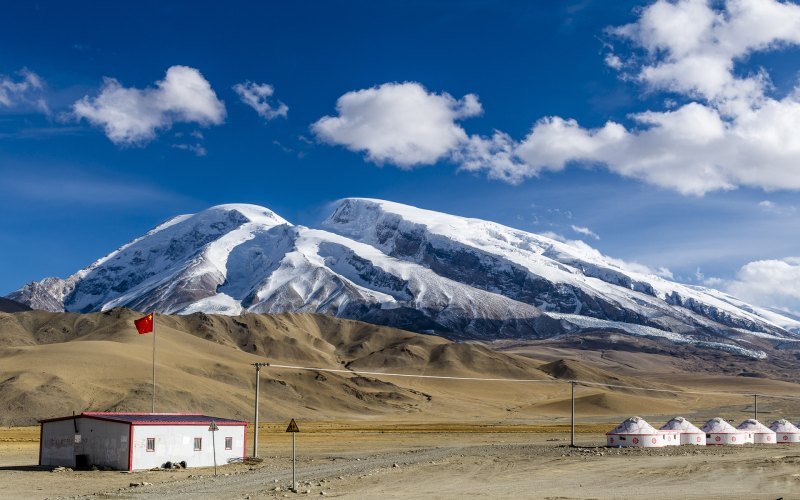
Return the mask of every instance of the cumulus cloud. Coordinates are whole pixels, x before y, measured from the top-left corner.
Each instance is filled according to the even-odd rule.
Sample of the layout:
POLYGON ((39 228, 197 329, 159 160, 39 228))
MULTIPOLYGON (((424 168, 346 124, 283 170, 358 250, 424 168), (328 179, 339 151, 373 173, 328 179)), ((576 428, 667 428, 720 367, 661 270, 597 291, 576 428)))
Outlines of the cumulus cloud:
POLYGON ((467 134, 456 121, 482 112, 476 96, 469 95, 458 101, 447 94, 428 93, 419 83, 391 84, 349 93, 338 99, 339 116, 323 118, 311 127, 320 140, 366 153, 368 159, 377 163, 388 162, 404 167, 431 164, 445 158, 458 164, 461 170, 484 173, 489 177, 516 184, 547 171, 560 171, 574 164, 602 166, 618 174, 693 196, 745 186, 766 189, 800 189, 800 86, 777 96, 765 68, 743 69, 743 63, 752 55, 800 45, 800 5, 776 0, 658 0, 638 12, 635 22, 607 30, 629 53, 621 58, 618 47, 604 57, 607 65, 620 71, 622 78, 640 83, 647 92, 665 92, 664 108, 631 113, 625 123, 613 121, 589 128, 568 117, 552 116, 539 118, 526 136, 518 140, 499 130, 488 137, 467 134))
MULTIPOLYGON (((603 164, 616 173, 689 194, 701 195, 709 191, 747 186, 768 189, 800 189, 800 86, 782 97, 769 97, 769 76, 763 69, 744 75, 737 74, 736 63, 754 53, 800 44, 800 6, 771 0, 729 0, 721 4, 698 0, 658 1, 642 10, 637 22, 609 30, 642 52, 632 74, 624 76, 637 80, 653 91, 667 91, 680 94, 692 101, 674 109, 631 114, 631 127, 611 121, 598 128, 584 128, 574 120, 556 116, 543 118, 536 122, 528 136, 518 143, 506 142, 499 162, 487 156, 485 160, 464 165, 465 169, 487 171, 489 176, 517 182, 546 170, 559 171, 574 163, 603 164)), ((621 59, 607 56, 605 63, 622 68, 621 59)))
POLYGON ((336 105, 337 115, 324 117, 312 124, 311 129, 319 140, 330 144, 341 145, 353 151, 364 152, 368 160, 378 164, 389 163, 405 168, 434 163, 451 155, 469 140, 467 134, 456 121, 481 114, 482 107, 476 95, 469 94, 458 100, 446 93, 439 94, 427 91, 420 83, 407 82, 403 83, 388 83, 375 87, 346 93, 339 98, 336 105))
POLYGON ((0 107, 4 107, 8 108, 20 106, 32 107, 43 113, 49 114, 49 109, 45 100, 41 93, 45 86, 42 78, 35 73, 24 68, 18 72, 18 77, 14 78, 6 75, 0 75, 0 107))
POLYGON ((749 99, 758 98, 764 89, 766 75, 761 72, 740 76, 735 74, 735 63, 753 53, 800 43, 800 5, 774 0, 726 0, 720 9, 715 8, 718 3, 705 0, 659 0, 643 10, 637 22, 609 30, 615 34, 633 42, 650 57, 639 69, 636 77, 653 88, 695 95, 714 100, 749 99))
POLYGON ((274 92, 273 86, 265 83, 260 84, 249 81, 233 85, 233 90, 237 93, 242 101, 256 111, 258 115, 268 121, 278 117, 287 117, 289 109, 287 105, 280 101, 274 105, 269 102, 269 98, 273 96, 274 92))
POLYGON ((157 82, 153 87, 142 89, 125 87, 114 78, 105 78, 99 94, 92 98, 86 96, 73 104, 73 113, 79 119, 83 118, 93 125, 102 127, 110 140, 119 145, 136 145, 148 142, 155 138, 157 131, 167 129, 177 122, 197 123, 202 126, 223 124, 226 114, 225 105, 217 97, 210 84, 197 69, 184 66, 172 66, 167 71, 164 79, 157 82))
POLYGON ((767 307, 782 309, 796 314, 800 312, 800 257, 789 257, 784 259, 762 260, 751 262, 741 267, 733 280, 724 283, 723 288, 732 295, 749 302, 767 307))
POLYGON ((600 239, 599 235, 598 235, 588 227, 581 226, 571 225, 571 229, 575 232, 592 238, 596 240, 600 239))

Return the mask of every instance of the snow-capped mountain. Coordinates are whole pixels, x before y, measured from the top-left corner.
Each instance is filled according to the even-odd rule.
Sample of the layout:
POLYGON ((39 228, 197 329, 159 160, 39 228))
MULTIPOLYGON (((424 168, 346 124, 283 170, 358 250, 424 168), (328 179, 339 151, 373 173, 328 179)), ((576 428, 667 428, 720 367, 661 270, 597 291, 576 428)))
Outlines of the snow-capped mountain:
POLYGON ((486 221, 458 217, 379 200, 347 199, 338 202, 319 230, 293 225, 266 208, 243 204, 221 205, 193 215, 177 216, 66 279, 50 278, 29 284, 7 297, 38 309, 84 312, 103 310, 119 306, 170 313, 316 312, 460 338, 545 337, 591 330, 604 330, 681 342, 702 342, 712 347, 758 355, 757 351, 731 343, 746 338, 794 339, 791 329, 800 327, 800 321, 750 305, 715 290, 683 285, 631 269, 587 246, 580 247, 486 221))

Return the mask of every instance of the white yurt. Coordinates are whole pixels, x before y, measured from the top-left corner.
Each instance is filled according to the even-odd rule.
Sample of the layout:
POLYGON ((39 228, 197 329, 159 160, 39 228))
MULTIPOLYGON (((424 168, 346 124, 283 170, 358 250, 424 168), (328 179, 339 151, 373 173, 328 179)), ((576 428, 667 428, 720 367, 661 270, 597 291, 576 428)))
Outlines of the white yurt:
POLYGON ((784 418, 773 423, 768 427, 776 433, 776 443, 796 443, 800 442, 800 429, 784 418))
POLYGON ((741 445, 746 443, 746 434, 737 429, 720 417, 715 417, 705 423, 700 429, 706 434, 706 445, 741 445))
POLYGON ((681 445, 698 445, 702 446, 706 445, 706 438, 705 433, 683 417, 675 417, 661 427, 661 431, 678 431, 680 434, 679 440, 681 445))
POLYGON ((775 444, 776 440, 776 433, 756 420, 754 419, 747 419, 737 426, 738 429, 748 434, 748 442, 758 444, 775 444))
POLYGON ((664 436, 665 446, 681 446, 681 432, 673 430, 666 430, 660 429, 659 431, 664 436))
POLYGON ((666 440, 664 434, 639 417, 631 417, 622 422, 621 424, 607 434, 607 445, 618 447, 662 447, 666 445, 666 440))

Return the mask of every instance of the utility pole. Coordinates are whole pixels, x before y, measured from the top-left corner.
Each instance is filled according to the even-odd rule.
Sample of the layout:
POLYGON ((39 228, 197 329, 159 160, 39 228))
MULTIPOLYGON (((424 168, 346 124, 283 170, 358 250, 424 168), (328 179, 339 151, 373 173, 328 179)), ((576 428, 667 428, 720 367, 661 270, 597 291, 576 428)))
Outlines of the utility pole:
POLYGON ((253 458, 257 457, 258 450, 259 416, 259 405, 260 383, 260 369, 265 366, 269 366, 269 363, 259 362, 251 364, 256 368, 255 400, 254 423, 253 453, 252 454, 253 458))
POLYGON ((758 395, 756 394, 754 394, 754 419, 757 420, 758 420, 758 401, 757 399, 758 395))
POLYGON ((575 440, 574 442, 575 435, 575 381, 570 381, 571 387, 571 430, 570 447, 575 447, 575 440))

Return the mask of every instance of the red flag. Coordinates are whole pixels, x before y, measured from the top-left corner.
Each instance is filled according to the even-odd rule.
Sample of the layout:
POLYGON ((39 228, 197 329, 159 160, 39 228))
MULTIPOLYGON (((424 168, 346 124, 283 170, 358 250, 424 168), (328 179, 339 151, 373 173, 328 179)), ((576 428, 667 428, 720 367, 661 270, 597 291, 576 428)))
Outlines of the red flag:
POLYGON ((134 321, 136 327, 139 334, 153 333, 153 325, 154 317, 152 312, 150 314, 134 321))

